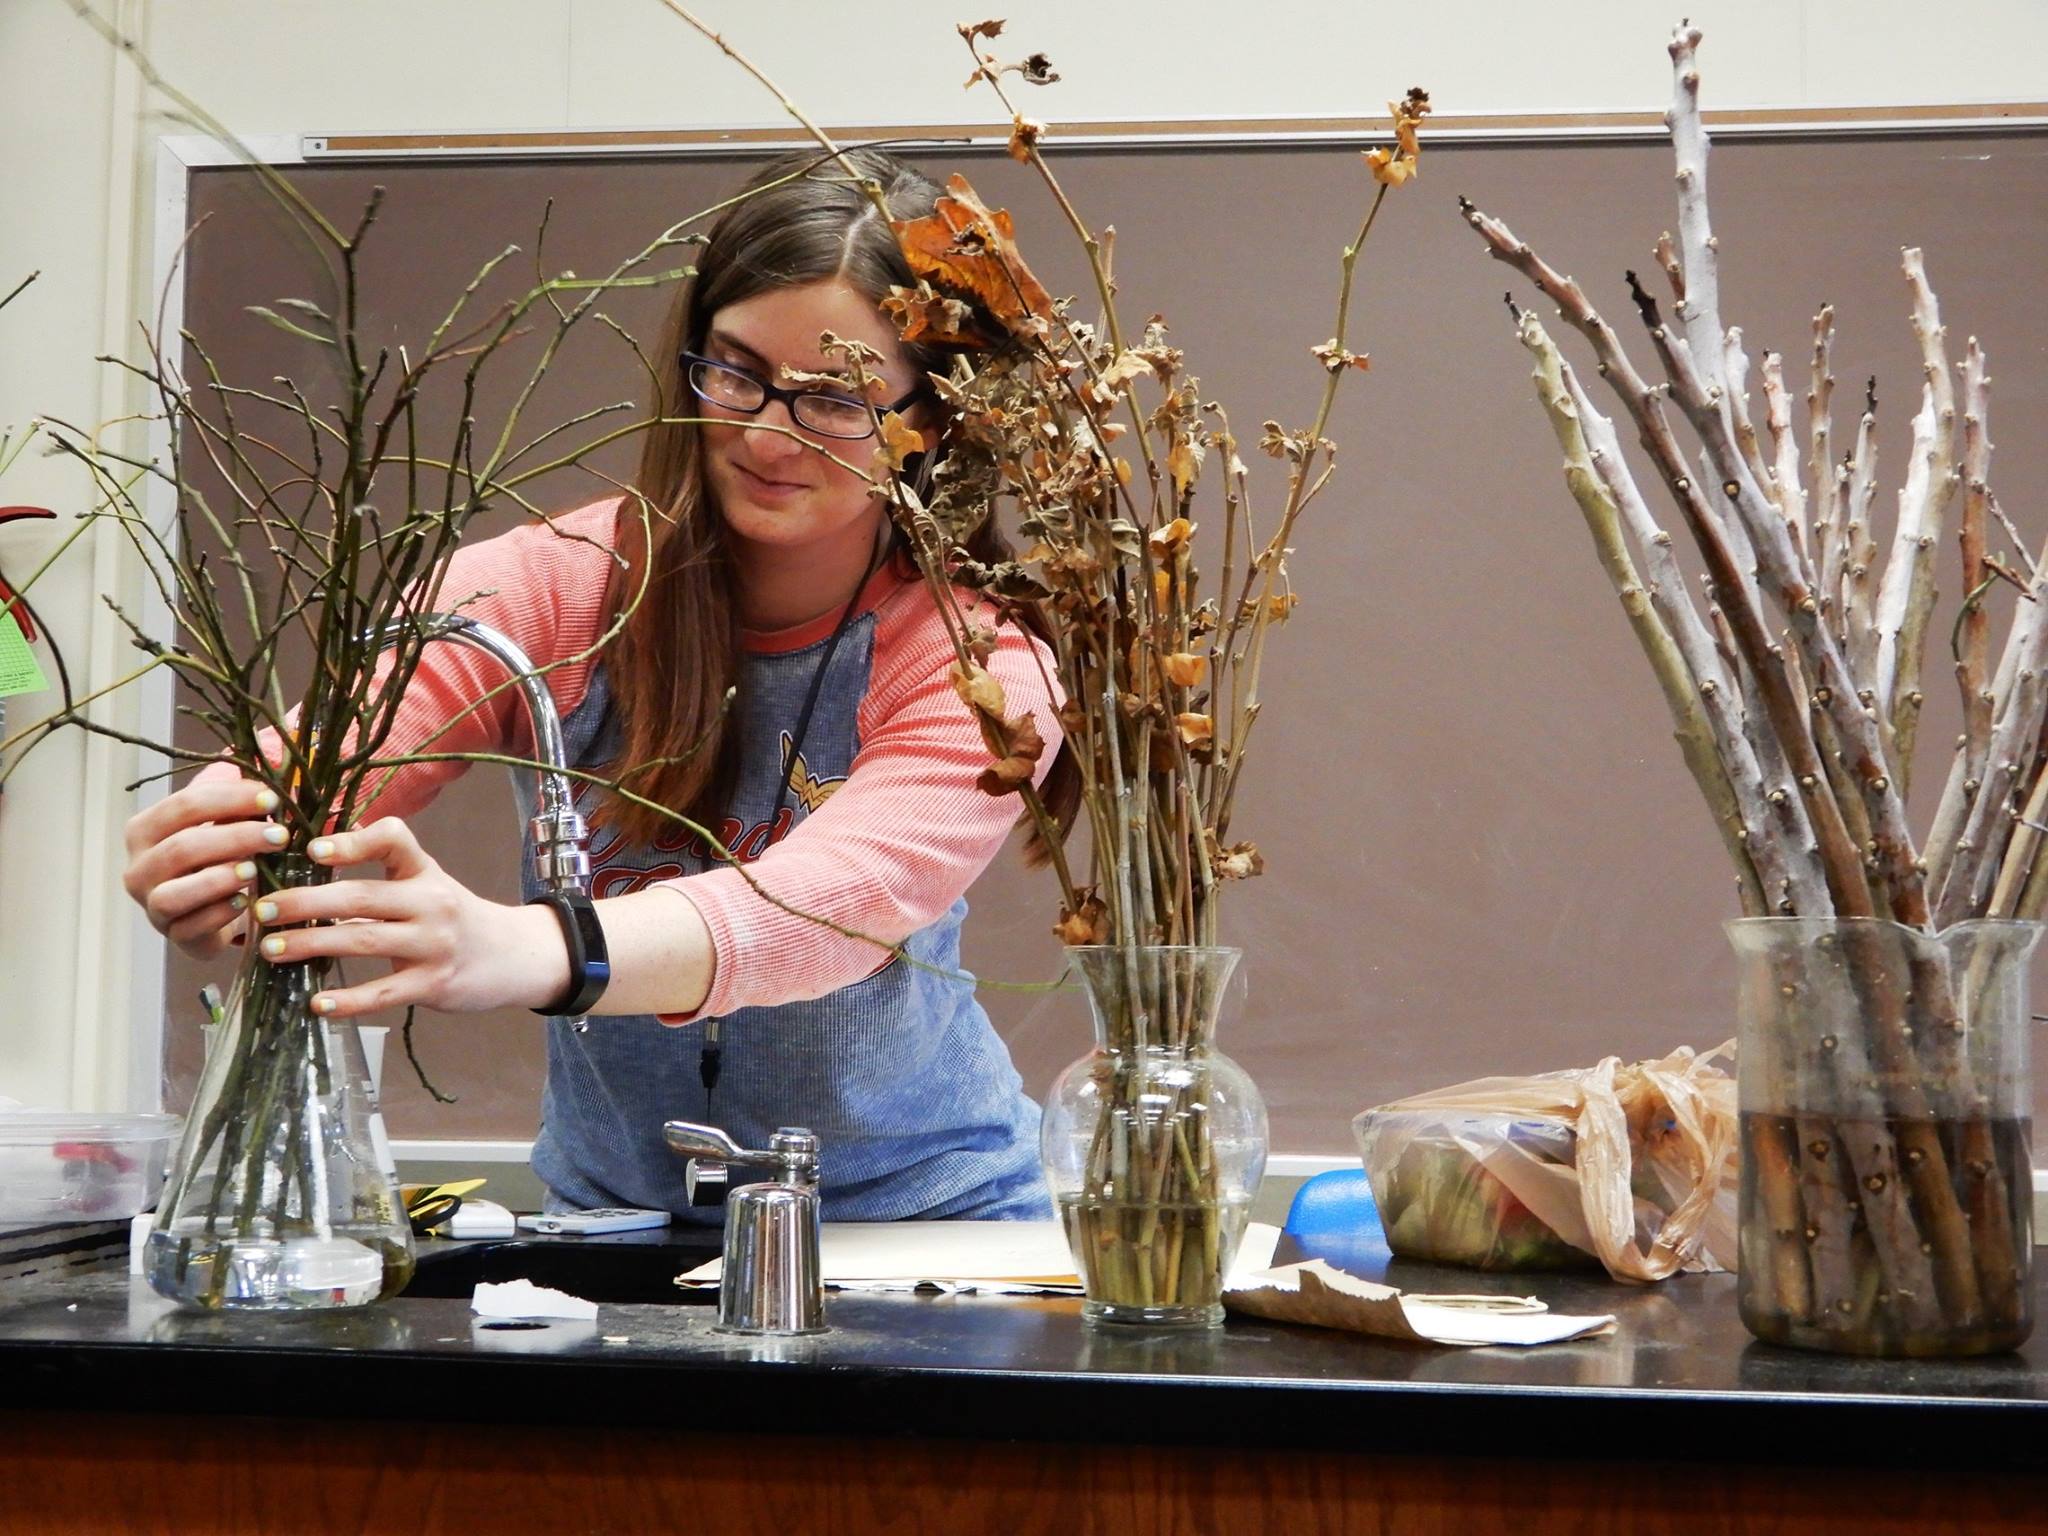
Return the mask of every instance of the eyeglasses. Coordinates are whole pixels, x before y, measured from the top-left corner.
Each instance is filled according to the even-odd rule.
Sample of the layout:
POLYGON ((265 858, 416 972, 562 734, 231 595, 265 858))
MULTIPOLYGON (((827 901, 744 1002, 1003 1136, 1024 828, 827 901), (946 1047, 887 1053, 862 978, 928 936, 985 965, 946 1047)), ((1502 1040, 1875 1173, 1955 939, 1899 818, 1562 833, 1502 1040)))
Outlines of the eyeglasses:
MULTIPOLYGON (((747 415, 758 415, 772 400, 785 402, 796 425, 824 436, 858 440, 874 435, 876 408, 851 395, 816 389, 796 390, 775 386, 751 371, 684 351, 680 355, 691 390, 705 402, 747 415)), ((923 394, 922 385, 878 410, 891 412, 903 410, 923 394)))

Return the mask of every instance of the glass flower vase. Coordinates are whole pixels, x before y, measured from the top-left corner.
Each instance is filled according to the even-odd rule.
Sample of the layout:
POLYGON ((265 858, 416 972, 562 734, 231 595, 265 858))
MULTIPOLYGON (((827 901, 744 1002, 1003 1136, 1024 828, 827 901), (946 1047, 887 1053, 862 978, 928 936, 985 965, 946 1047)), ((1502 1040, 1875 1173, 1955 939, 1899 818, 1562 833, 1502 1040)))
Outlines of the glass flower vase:
POLYGON ((186 1305, 210 1309, 307 1310, 362 1306, 399 1291, 412 1274, 410 1226, 372 1131, 375 1108, 357 1026, 322 1018, 309 1005, 323 982, 316 966, 252 960, 244 965, 206 1064, 145 1253, 145 1274, 156 1292, 186 1305))
POLYGON ((1069 950, 1071 966, 1087 990, 1096 1037, 1096 1047, 1062 1074, 1047 1101, 1040 1144, 1047 1175, 1085 1289, 1084 1314, 1092 1322, 1170 1327, 1212 1327, 1223 1321, 1222 1288, 1263 1172, 1269 1143, 1265 1105, 1250 1077, 1214 1045, 1219 1010, 1241 951, 1224 948, 1180 946, 1087 946, 1069 950))
POLYGON ((2033 1326, 2028 961, 2042 930, 2038 923, 1994 920, 1960 922, 1935 935, 1876 919, 1749 918, 1727 924, 1740 969, 1738 1077, 1741 1124, 1738 1308, 1746 1328, 1769 1343, 1848 1354, 1905 1357, 1973 1355, 2013 1349, 2033 1326))

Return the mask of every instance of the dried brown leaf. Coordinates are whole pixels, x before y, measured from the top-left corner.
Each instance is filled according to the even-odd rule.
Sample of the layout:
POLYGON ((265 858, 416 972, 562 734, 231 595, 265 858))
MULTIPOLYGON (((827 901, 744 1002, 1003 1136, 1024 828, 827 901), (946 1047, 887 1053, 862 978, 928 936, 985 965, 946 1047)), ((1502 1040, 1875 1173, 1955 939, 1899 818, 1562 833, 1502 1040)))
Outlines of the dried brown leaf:
MULTIPOLYGON (((927 281, 920 281, 914 289, 893 285, 880 306, 896 324, 904 342, 981 347, 992 345, 998 338, 978 322, 975 307, 967 301, 935 291, 927 281)), ((955 405, 961 404, 958 388, 949 381, 940 381, 933 375, 936 384, 942 382, 941 394, 955 405)))
POLYGON ((1419 140, 1417 131, 1431 109, 1428 93, 1419 87, 1413 87, 1401 102, 1388 104, 1393 117, 1397 144, 1393 150, 1382 148, 1365 151, 1363 156, 1375 180, 1390 188, 1397 188, 1414 179, 1419 173, 1419 140))
POLYGON ((1197 525, 1185 518, 1177 517, 1152 532, 1148 541, 1154 557, 1164 563, 1188 548, 1197 525))
POLYGON ((1029 712, 1006 724, 1008 737, 1006 754, 978 777, 977 784, 982 791, 993 796, 1015 793, 1031 782, 1045 745, 1029 712))
POLYGON ((1014 336, 1030 340, 1047 332, 1054 307, 1051 295, 1030 271, 1017 248, 1013 222, 1007 210, 987 208, 962 175, 953 175, 930 216, 908 221, 891 221, 912 271, 938 288, 973 297, 1014 336))
POLYGON ((1213 832, 1205 828, 1205 840, 1210 848, 1212 868, 1218 877, 1226 880, 1251 878, 1264 872, 1265 861, 1254 843, 1247 841, 1224 848, 1217 848, 1213 832))
POLYGON ((1020 163, 1028 163, 1046 129, 1046 125, 1041 121, 1015 115, 1007 148, 1011 157, 1020 163))
POLYGON ((922 435, 910 427, 900 414, 892 411, 884 414, 881 420, 877 446, 872 459, 874 469, 878 474, 900 471, 910 455, 924 451, 925 443, 922 435))
POLYGON ((1054 925, 1053 932, 1065 944, 1072 946, 1102 944, 1110 938, 1107 906, 1093 890, 1082 892, 1078 910, 1071 910, 1062 904, 1059 922, 1054 925))
POLYGON ((999 682, 981 666, 975 665, 964 669, 956 662, 949 670, 949 677, 958 696, 979 716, 992 716, 1000 721, 1007 703, 999 682))
POLYGON ((1207 656, 1197 653, 1175 652, 1166 654, 1161 660, 1161 670, 1169 682, 1181 687, 1194 687, 1202 682, 1207 673, 1208 661, 1207 656))
POLYGON ((1353 353, 1341 346, 1334 337, 1324 343, 1311 347, 1311 351, 1329 372, 1338 373, 1348 366, 1364 371, 1369 368, 1369 358, 1364 354, 1353 353))

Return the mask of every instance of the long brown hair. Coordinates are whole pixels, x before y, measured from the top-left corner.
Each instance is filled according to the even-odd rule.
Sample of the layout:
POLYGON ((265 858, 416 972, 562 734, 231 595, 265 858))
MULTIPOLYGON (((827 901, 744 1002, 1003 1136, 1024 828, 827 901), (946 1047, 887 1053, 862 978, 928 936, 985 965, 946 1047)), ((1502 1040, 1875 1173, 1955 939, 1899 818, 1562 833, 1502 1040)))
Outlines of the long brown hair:
MULTIPOLYGON (((652 507, 651 532, 631 507, 618 520, 618 548, 627 568, 612 584, 612 617, 646 577, 645 595, 611 647, 608 679, 620 726, 620 754, 609 775, 628 775, 632 792, 712 826, 725 814, 737 770, 737 736, 723 699, 741 680, 736 574, 723 523, 703 481, 700 430, 692 423, 656 424, 646 436, 635 487, 652 507)), ((810 154, 772 162, 749 179, 746 196, 721 215, 670 312, 654 359, 661 379, 651 413, 667 418, 699 415, 679 360, 683 351, 701 351, 713 314, 770 289, 838 278, 878 304, 892 286, 916 283, 889 226, 845 167, 810 154)), ((850 150, 845 157, 856 175, 880 184, 891 218, 911 219, 931 214, 940 190, 930 179, 880 150, 850 150)), ((1064 744, 1042 788, 1062 837, 1074 819, 1080 791, 1078 766, 1064 744)), ((671 825, 657 812, 608 795, 595 816, 638 843, 650 841, 671 825)), ((1012 556, 991 515, 966 544, 972 558, 991 565, 1012 556)), ((904 352, 919 373, 945 370, 943 352, 909 343, 904 352)), ((1043 640, 1051 641, 1036 613, 1019 613, 1019 622, 1043 640)), ((1047 853, 1034 836, 1026 857, 1042 863, 1047 853)))

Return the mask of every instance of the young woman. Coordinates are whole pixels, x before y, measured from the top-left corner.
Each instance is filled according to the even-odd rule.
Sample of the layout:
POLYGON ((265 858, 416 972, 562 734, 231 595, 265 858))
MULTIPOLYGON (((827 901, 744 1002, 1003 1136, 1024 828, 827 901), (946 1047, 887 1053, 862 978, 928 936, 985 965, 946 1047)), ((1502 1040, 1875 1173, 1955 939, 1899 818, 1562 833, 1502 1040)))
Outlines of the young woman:
MULTIPOLYGON (((276 962, 327 956, 389 961, 390 974, 323 993, 314 1005, 340 1019, 412 1004, 453 1012, 512 1006, 596 1015, 581 1034, 552 1018, 536 1167, 556 1208, 621 1205, 689 1212, 679 1160, 661 1140, 664 1119, 711 1120, 751 1146, 786 1124, 820 1134, 825 1216, 839 1220, 1050 1215, 1036 1156, 1037 1111, 958 965, 963 893, 1006 839, 1018 806, 975 787, 989 755, 947 675, 954 656, 934 600, 899 551, 883 504, 850 468, 872 456, 872 413, 862 401, 788 376, 844 369, 819 349, 826 330, 876 348, 883 398, 938 452, 945 422, 924 375, 941 360, 901 344, 877 300, 911 278, 887 224, 837 164, 785 181, 799 162, 779 163, 717 223, 664 336, 661 414, 718 422, 657 426, 648 435, 636 487, 660 513, 649 540, 637 511, 614 499, 461 550, 442 594, 491 593, 463 610, 511 636, 539 666, 587 651, 646 580, 645 594, 612 646, 547 674, 574 763, 711 828, 747 867, 737 870, 671 819, 585 786, 578 802, 593 822, 591 897, 611 967, 608 987, 571 970, 579 944, 555 908, 489 903, 447 876, 405 824, 462 765, 414 765, 399 773, 364 825, 315 841, 311 856, 334 867, 379 863, 386 875, 270 894, 252 912, 263 955, 276 962), (914 965, 849 932, 901 943, 914 965)), ((246 923, 254 857, 283 843, 266 791, 223 769, 166 798, 129 823, 127 887, 161 931, 195 955, 217 953, 246 923)), ((388 753, 410 750, 504 679, 484 655, 436 644, 407 692, 388 753)), ((988 667, 1048 743, 1039 778, 1049 773, 1060 738, 1043 643, 1007 624, 988 667)), ((436 741, 434 750, 533 752, 523 706, 506 690, 436 741)), ((938 189, 886 154, 859 155, 898 219, 929 213, 938 189)), ((1047 793, 1070 806, 1065 762, 1047 793)))

